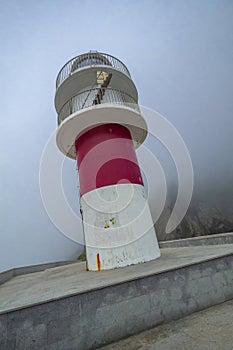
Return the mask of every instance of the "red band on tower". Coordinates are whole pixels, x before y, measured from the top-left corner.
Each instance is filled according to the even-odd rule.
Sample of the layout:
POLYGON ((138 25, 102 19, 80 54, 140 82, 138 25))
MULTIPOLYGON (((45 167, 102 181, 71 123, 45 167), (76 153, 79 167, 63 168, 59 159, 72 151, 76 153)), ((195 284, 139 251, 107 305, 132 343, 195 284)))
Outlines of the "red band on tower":
POLYGON ((77 139, 75 144, 79 173, 80 192, 81 196, 86 193, 95 189, 120 183, 130 183, 143 185, 142 178, 130 132, 127 128, 119 124, 105 124, 93 128, 82 135, 77 139))

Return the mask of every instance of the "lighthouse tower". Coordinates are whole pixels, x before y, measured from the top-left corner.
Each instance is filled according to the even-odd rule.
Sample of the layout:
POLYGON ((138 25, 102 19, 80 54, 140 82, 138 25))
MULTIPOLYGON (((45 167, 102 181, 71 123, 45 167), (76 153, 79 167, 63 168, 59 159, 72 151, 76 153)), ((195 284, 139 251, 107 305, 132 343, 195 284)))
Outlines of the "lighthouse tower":
POLYGON ((160 253, 152 219, 145 192, 142 177, 136 155, 135 150, 145 139, 147 135, 147 125, 140 111, 138 104, 138 93, 127 68, 120 60, 107 54, 92 51, 75 57, 65 64, 58 75, 56 85, 55 106, 58 116, 57 144, 60 150, 67 156, 77 160, 80 191, 80 203, 86 248, 87 270, 98 270, 111 269, 152 260, 159 257, 160 253))

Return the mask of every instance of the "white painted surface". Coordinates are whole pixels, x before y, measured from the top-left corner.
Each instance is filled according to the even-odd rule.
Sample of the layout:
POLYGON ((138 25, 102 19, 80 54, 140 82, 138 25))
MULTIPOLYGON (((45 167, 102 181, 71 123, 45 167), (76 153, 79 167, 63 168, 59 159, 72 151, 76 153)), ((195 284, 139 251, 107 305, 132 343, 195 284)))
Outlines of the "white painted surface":
POLYGON ((117 123, 126 126, 130 131, 136 149, 141 144, 142 144, 147 135, 147 125, 142 115, 134 109, 127 106, 108 104, 101 104, 81 110, 69 116, 58 127, 56 140, 58 146, 62 153, 73 159, 76 159, 75 149, 74 145, 76 138, 86 131, 95 126, 106 123, 117 123))
POLYGON ((143 186, 134 184, 118 184, 104 187, 91 191, 82 196, 81 201, 81 206, 83 214, 84 234, 85 236, 88 270, 102 270, 115 268, 140 263, 158 258, 160 256, 160 252, 149 207, 147 201, 145 191, 143 186), (100 266, 98 268, 98 261, 97 255, 99 256, 100 266))

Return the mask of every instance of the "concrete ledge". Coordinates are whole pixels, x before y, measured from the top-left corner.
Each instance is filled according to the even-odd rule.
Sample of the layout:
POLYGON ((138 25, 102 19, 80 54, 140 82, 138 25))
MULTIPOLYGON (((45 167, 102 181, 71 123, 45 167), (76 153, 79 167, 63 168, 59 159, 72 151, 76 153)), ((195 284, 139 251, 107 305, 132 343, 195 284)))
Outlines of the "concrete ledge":
POLYGON ((214 234, 203 236, 189 238, 176 240, 164 241, 159 242, 160 249, 161 248, 166 248, 187 247, 195 246, 210 245, 229 244, 233 244, 233 232, 228 232, 230 233, 214 234))
MULTIPOLYGON (((159 248, 169 248, 186 247, 208 245, 231 244, 233 244, 233 233, 214 234, 205 236, 203 236, 177 240, 163 241, 159 242, 159 248)), ((0 273, 0 285, 4 283, 14 277, 21 275, 28 274, 41 271, 55 267, 75 263, 74 261, 60 261, 56 262, 34 265, 28 266, 23 267, 15 268, 1 272, 0 273)))
POLYGON ((72 264, 29 275, 15 277, 0 287, 0 334, 0 348, 9 350, 34 349, 53 350, 57 349, 82 350, 93 349, 147 329, 168 321, 179 318, 205 308, 233 298, 233 245, 222 246, 163 249, 161 258, 152 262, 111 271, 85 272, 83 263, 72 264))
POLYGON ((21 275, 37 272, 45 270, 51 268, 59 266, 65 266, 63 265, 74 263, 73 261, 61 261, 57 262, 54 262, 42 264, 27 266, 23 267, 15 268, 1 272, 0 273, 0 285, 4 283, 14 277, 21 275))

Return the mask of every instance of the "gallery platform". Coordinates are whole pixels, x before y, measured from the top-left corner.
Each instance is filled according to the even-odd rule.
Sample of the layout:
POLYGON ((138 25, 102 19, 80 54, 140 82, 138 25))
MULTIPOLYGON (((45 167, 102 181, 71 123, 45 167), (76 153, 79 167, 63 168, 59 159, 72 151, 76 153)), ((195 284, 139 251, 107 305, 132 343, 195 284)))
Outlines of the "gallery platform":
POLYGON ((171 320, 180 318, 197 311, 233 298, 233 244, 221 244, 166 248, 161 249, 161 258, 150 262, 109 271, 89 272, 85 271, 85 262, 72 263, 14 277, 0 285, 0 349, 6 350, 46 349, 87 350, 96 348, 171 320))

